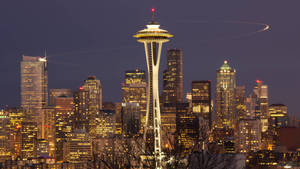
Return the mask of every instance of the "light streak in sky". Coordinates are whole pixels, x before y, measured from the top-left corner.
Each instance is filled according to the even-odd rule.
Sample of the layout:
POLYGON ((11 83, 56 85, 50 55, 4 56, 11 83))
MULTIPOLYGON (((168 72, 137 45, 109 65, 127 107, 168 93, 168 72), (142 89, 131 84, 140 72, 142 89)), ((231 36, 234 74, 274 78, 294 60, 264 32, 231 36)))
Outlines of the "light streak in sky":
POLYGON ((244 24, 255 25, 259 25, 263 27, 263 28, 260 29, 252 32, 245 33, 244 35, 251 35, 257 33, 263 32, 269 30, 270 30, 270 25, 263 23, 256 22, 242 21, 222 21, 225 23, 231 23, 244 24))
POLYGON ((261 28, 257 30, 249 32, 237 34, 238 35, 233 35, 229 37, 224 37, 218 38, 211 40, 202 40, 206 42, 209 41, 213 41, 230 40, 237 39, 245 37, 248 37, 258 33, 264 32, 270 30, 270 25, 265 23, 256 22, 246 21, 234 21, 236 20, 230 21, 214 21, 216 22, 210 21, 199 21, 195 20, 197 21, 183 21, 180 23, 190 23, 194 24, 201 23, 199 24, 212 23, 216 23, 220 24, 224 23, 235 24, 241 24, 254 25, 261 26, 261 28))

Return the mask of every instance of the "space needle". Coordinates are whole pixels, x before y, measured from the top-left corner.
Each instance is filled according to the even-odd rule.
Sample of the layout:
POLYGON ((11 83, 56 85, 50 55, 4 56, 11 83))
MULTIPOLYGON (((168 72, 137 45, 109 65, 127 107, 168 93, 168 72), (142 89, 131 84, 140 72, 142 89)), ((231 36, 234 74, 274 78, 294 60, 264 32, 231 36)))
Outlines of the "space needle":
POLYGON ((144 128, 144 141, 145 139, 144 153, 155 161, 155 169, 161 169, 162 154, 161 147, 161 119, 159 97, 159 87, 158 83, 159 71, 159 66, 162 47, 162 44, 169 41, 169 38, 174 37, 166 30, 160 29, 160 25, 154 20, 154 13, 156 9, 152 8, 152 19, 146 27, 146 28, 137 32, 133 37, 137 38, 137 41, 144 44, 148 73, 148 89, 147 101, 146 122, 144 128))

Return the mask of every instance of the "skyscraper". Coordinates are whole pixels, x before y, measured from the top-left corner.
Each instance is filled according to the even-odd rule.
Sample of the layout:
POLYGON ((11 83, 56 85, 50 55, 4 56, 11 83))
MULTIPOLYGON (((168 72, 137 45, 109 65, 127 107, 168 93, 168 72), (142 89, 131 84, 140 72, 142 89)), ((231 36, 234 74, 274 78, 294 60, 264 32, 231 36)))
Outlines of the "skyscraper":
POLYGON ((246 98, 246 116, 248 117, 252 117, 252 118, 256 117, 260 118, 261 113, 260 112, 260 105, 258 96, 253 92, 246 98))
POLYGON ((73 97, 61 96, 59 96, 55 98, 55 125, 55 137, 56 141, 55 148, 56 152, 55 153, 55 157, 56 161, 63 161, 63 145, 66 140, 67 136, 68 133, 72 132, 73 118, 74 113, 73 110, 73 97))
POLYGON ((47 107, 49 108, 44 108, 42 120, 42 138, 43 142, 47 141, 47 144, 49 148, 48 152, 50 157, 54 157, 55 155, 55 107, 47 107))
POLYGON ((216 95, 216 118, 217 124, 216 124, 218 128, 228 127, 230 128, 234 128, 235 120, 235 94, 236 82, 235 75, 236 71, 229 66, 227 61, 225 60, 223 65, 217 70, 216 95))
POLYGON ((87 126, 89 127, 87 130, 91 136, 91 137, 95 137, 96 122, 95 120, 98 112, 102 109, 102 86, 100 80, 96 79, 96 76, 89 76, 88 79, 85 80, 83 86, 82 85, 83 90, 88 91, 88 98, 89 102, 87 106, 88 106, 88 112, 87 116, 89 125, 87 126))
POLYGON ((246 101, 245 90, 245 86, 237 86, 235 92, 236 108, 236 114, 237 120, 241 119, 246 117, 247 113, 246 115, 246 101))
POLYGON ((100 111, 98 110, 102 109, 102 85, 100 81, 100 80, 97 79, 96 76, 89 76, 88 79, 85 80, 83 86, 81 87, 85 90, 89 91, 90 107, 90 111, 94 113, 93 111, 100 111))
MULTIPOLYGON (((160 128, 161 124, 160 113, 159 92, 158 85, 158 80, 159 66, 162 47, 162 44, 169 41, 169 38, 173 36, 168 31, 158 28, 161 26, 153 20, 148 24, 146 29, 139 31, 134 37, 138 38, 138 42, 140 42, 144 44, 147 63, 148 73, 148 87, 147 106, 146 123, 144 131, 144 137, 146 141, 146 149, 149 150, 147 155, 154 156, 155 164, 156 168, 161 168, 161 162, 162 158, 161 149, 161 139, 160 128)), ((154 9, 151 10, 154 12, 154 9)))
POLYGON ((176 117, 180 110, 181 106, 184 103, 166 103, 163 108, 163 110, 161 113, 161 135, 163 148, 170 148, 174 147, 173 143, 170 141, 174 140, 176 133, 176 117))
POLYGON ((40 138, 42 134, 42 123, 41 119, 44 107, 48 106, 48 83, 47 66, 47 62, 46 57, 42 58, 43 57, 38 57, 24 56, 23 54, 21 64, 21 107, 29 113, 27 117, 33 120, 37 123, 38 131, 38 138, 40 138))
POLYGON ((89 132, 90 126, 89 124, 90 120, 90 99, 89 92, 88 90, 84 90, 83 87, 80 87, 79 90, 74 92, 73 95, 74 99, 73 106, 74 115, 73 116, 73 128, 76 129, 84 129, 88 132, 89 132))
POLYGON ((256 86, 254 86, 253 92, 255 93, 258 98, 259 109, 260 115, 259 113, 259 117, 261 121, 262 132, 265 132, 268 128, 269 109, 268 96, 268 86, 263 84, 263 82, 259 80, 256 80, 256 86))
POLYGON ((179 102, 179 103, 183 101, 183 82, 182 61, 182 50, 178 49, 168 49, 167 54, 167 69, 164 71, 163 76, 163 87, 162 102, 165 103, 175 103, 179 102))
POLYGON ((206 122, 209 126, 210 127, 211 127, 212 121, 212 113, 211 86, 211 81, 193 81, 192 84, 192 109, 193 113, 195 113, 201 116, 206 122))
MULTIPOLYGON (((182 50, 178 49, 167 49, 167 69, 163 73, 163 88, 161 98, 162 104, 161 121, 162 139, 162 143, 165 147, 169 144, 170 138, 175 135, 176 127, 176 116, 178 108, 182 106, 183 98, 183 84, 182 61, 182 50)), ((173 146, 168 146, 171 147, 173 146)))
POLYGON ((144 112, 146 112, 146 107, 147 103, 146 98, 146 87, 147 89, 146 76, 145 71, 137 69, 135 70, 130 70, 125 72, 125 83, 122 83, 122 102, 125 103, 139 103, 141 107, 141 111, 144 112))
POLYGON ((199 130, 200 126, 199 125, 199 119, 197 115, 188 110, 188 103, 183 103, 182 105, 181 111, 179 111, 176 115, 176 130, 177 134, 176 145, 174 146, 178 146, 179 149, 183 149, 183 154, 180 155, 185 155, 185 153, 190 153, 197 140, 199 137, 199 130))
POLYGON ((146 95, 147 90, 146 75, 145 71, 137 69, 135 70, 130 70, 125 72, 125 81, 122 85, 122 103, 125 103, 125 105, 131 105, 131 103, 138 103, 139 107, 140 125, 139 129, 140 128, 142 132, 145 124, 146 118, 146 108, 147 102, 146 98, 147 94, 146 95))
POLYGON ((246 98, 246 105, 247 111, 246 115, 249 117, 255 117, 261 120, 261 128, 262 132, 263 132, 267 131, 268 127, 268 120, 269 116, 268 109, 268 86, 263 84, 263 82, 259 80, 256 80, 256 83, 254 87, 253 86, 253 90, 250 95, 246 98))

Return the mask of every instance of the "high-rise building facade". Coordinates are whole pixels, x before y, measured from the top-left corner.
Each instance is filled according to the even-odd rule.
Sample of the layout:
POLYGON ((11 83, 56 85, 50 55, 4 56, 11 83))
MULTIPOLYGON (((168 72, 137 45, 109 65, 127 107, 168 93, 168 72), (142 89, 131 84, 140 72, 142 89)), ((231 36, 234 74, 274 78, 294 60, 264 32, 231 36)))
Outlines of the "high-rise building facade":
POLYGON ((61 96, 71 97, 72 95, 71 89, 50 89, 49 94, 49 103, 50 105, 54 105, 55 101, 55 98, 61 96))
MULTIPOLYGON (((121 135, 122 133, 122 118, 121 120, 122 116, 122 103, 120 102, 115 102, 114 105, 115 105, 114 108, 115 113, 114 117, 115 123, 114 121, 115 131, 115 135, 121 135)), ((139 114, 141 114, 140 112, 139 114)))
POLYGON ((37 156, 37 133, 38 131, 36 122, 25 122, 23 121, 21 125, 21 157, 24 161, 25 160, 32 158, 36 158, 37 156))
POLYGON ((269 113, 268 90, 268 86, 263 84, 263 82, 259 80, 256 80, 256 86, 254 86, 253 93, 255 93, 258 98, 259 113, 259 117, 261 121, 261 126, 262 132, 264 132, 268 129, 269 123, 268 125, 269 113))
POLYGON ((111 109, 104 109, 106 110, 102 110, 97 114, 96 121, 96 127, 95 131, 97 139, 98 138, 112 138, 116 133, 116 111, 111 109))
POLYGON ((254 117, 259 118, 260 118, 261 113, 260 112, 260 105, 258 96, 253 92, 246 98, 246 116, 249 117, 256 118, 254 117))
POLYGON ((49 141, 44 139, 38 139, 37 142, 37 157, 44 158, 49 158, 50 154, 50 150, 49 141))
POLYGON ((165 103, 179 103, 183 101, 183 71, 182 50, 178 49, 168 49, 167 52, 167 69, 164 71, 163 76, 163 87, 162 102, 165 103))
POLYGON ((38 57, 24 56, 23 54, 21 64, 21 107, 29 113, 26 118, 29 118, 36 122, 38 126, 38 138, 42 137, 42 123, 41 119, 44 107, 48 106, 48 83, 47 66, 47 62, 46 57, 42 58, 43 57, 38 57))
POLYGON ((11 133, 10 130, 10 120, 9 113, 8 111, 0 110, 0 159, 10 159, 8 158, 12 155, 10 147, 10 143, 9 141, 11 133))
POLYGON ((227 61, 224 61, 224 64, 217 71, 216 93, 216 105, 215 109, 216 113, 216 124, 218 128, 228 127, 230 128, 234 128, 235 122, 235 94, 236 82, 235 75, 236 71, 229 66, 227 61))
POLYGON ((78 129, 72 132, 67 135, 67 139, 65 143, 64 144, 64 161, 66 161, 72 163, 82 163, 92 159, 92 143, 88 133, 84 130, 82 129, 78 129))
POLYGON ((207 125, 209 125, 210 128, 212 124, 212 107, 211 88, 211 81, 193 81, 192 84, 192 112, 201 116, 205 121, 207 125))
POLYGON ((163 106, 163 111, 161 114, 161 132, 162 142, 163 148, 171 148, 175 146, 173 145, 172 145, 175 140, 174 141, 176 134, 176 117, 179 109, 178 108, 179 105, 184 103, 166 103, 164 107, 163 106))
POLYGON ((240 119, 238 123, 237 129, 238 129, 237 133, 238 133, 236 141, 237 150, 241 153, 248 153, 252 151, 255 152, 259 150, 260 150, 261 144, 261 126, 260 119, 256 118, 250 118, 248 119, 240 119))
POLYGON ((43 140, 43 144, 46 144, 45 141, 47 141, 47 144, 49 148, 48 152, 48 156, 51 157, 55 157, 55 132, 56 134, 55 127, 55 107, 48 107, 43 109, 42 124, 42 139, 39 140, 43 140))
POLYGON ((139 105, 140 119, 140 128, 142 133, 143 129, 146 119, 146 115, 147 95, 147 90, 146 75, 145 71, 137 69, 136 70, 132 70, 128 71, 125 72, 125 81, 122 85, 122 103, 126 104, 131 105, 131 103, 137 104, 139 105))
POLYGON ((191 92, 187 92, 185 98, 186 98, 186 102, 189 103, 190 107, 192 107, 192 93, 191 92))
POLYGON ((131 137, 136 136, 139 134, 140 130, 140 107, 139 103, 122 103, 122 112, 121 110, 122 116, 122 126, 123 136, 127 137, 131 137))
MULTIPOLYGON (((140 85, 144 86, 146 83, 146 74, 144 70, 137 69, 135 70, 129 70, 125 72, 125 83, 123 84, 128 85, 135 85, 139 86, 140 85)), ((129 98, 130 100, 133 98, 129 98)))
POLYGON ((183 155, 187 153, 190 153, 196 143, 196 142, 199 137, 199 127, 200 129, 199 123, 199 119, 198 115, 195 114, 188 110, 188 105, 187 103, 183 103, 187 105, 184 107, 186 108, 182 107, 181 111, 176 114, 176 133, 177 131, 176 146, 183 151, 181 155, 183 155))
POLYGON ((141 107, 141 112, 146 112, 146 108, 147 102, 146 98, 147 98, 146 88, 147 90, 146 76, 145 71, 137 69, 136 70, 132 70, 128 71, 125 72, 125 83, 122 84, 122 102, 125 103, 139 103, 141 107))
POLYGON ((74 116, 73 107, 73 97, 60 96, 55 98, 55 141, 55 157, 56 161, 63 161, 63 144, 66 140, 67 136, 68 133, 72 132, 73 122, 73 114, 74 116))
POLYGON ((84 89, 82 90, 88 91, 88 97, 89 102, 87 106, 88 106, 88 115, 87 113, 88 123, 89 123, 87 131, 89 131, 89 133, 91 137, 95 137, 96 121, 95 121, 97 113, 102 109, 102 85, 100 81, 100 80, 97 79, 96 76, 89 76, 88 79, 85 80, 82 87, 84 89))
POLYGON ((84 129, 88 132, 89 132, 90 126, 89 124, 90 120, 90 99, 89 92, 88 90, 84 90, 83 87, 80 87, 79 90, 74 92, 73 94, 74 100, 73 104, 74 108, 73 109, 74 113, 73 118, 73 125, 74 129, 84 129))
POLYGON ((11 145, 11 153, 13 158, 15 158, 19 156, 21 156, 21 130, 22 126, 21 124, 24 120, 25 119, 25 115, 23 109, 19 108, 8 108, 7 111, 9 113, 10 121, 10 137, 9 141, 11 145))
POLYGON ((263 82, 259 80, 256 80, 256 84, 253 88, 253 90, 250 94, 246 99, 246 116, 260 119, 261 123, 261 128, 262 132, 263 132, 267 131, 268 127, 268 120, 269 116, 268 109, 268 86, 263 84, 263 82))
POLYGON ((237 86, 235 92, 236 108, 236 114, 237 120, 239 120, 244 118, 247 116, 246 103, 246 99, 247 101, 246 97, 245 92, 246 94, 245 88, 247 87, 243 86, 237 86))
POLYGON ((287 106, 283 104, 273 104, 269 106, 269 111, 270 115, 269 120, 269 127, 274 128, 272 129, 283 127, 288 127, 288 123, 289 121, 287 111, 287 106))
POLYGON ((161 122, 162 144, 164 149, 175 149, 176 145, 178 144, 177 140, 180 136, 179 135, 183 133, 178 132, 180 128, 181 130, 187 124, 179 123, 178 123, 177 119, 179 114, 181 115, 187 113, 189 109, 189 103, 165 103, 163 108, 163 112, 161 114, 161 122), (179 124, 180 126, 176 126, 179 124))
POLYGON ((182 50, 174 48, 175 49, 167 49, 167 69, 163 73, 163 88, 161 98, 162 104, 161 121, 161 126, 162 142, 163 148, 170 148, 175 146, 170 143, 175 139, 176 125, 176 119, 177 113, 180 113, 180 108, 183 104, 183 71, 182 50))
POLYGON ((88 79, 85 80, 82 87, 83 89, 89 91, 90 109, 91 112, 94 113, 96 112, 94 111, 100 111, 98 110, 102 109, 102 85, 100 81, 100 80, 97 79, 96 76, 89 76, 88 79))
POLYGON ((260 116, 263 118, 267 118, 268 116, 268 86, 263 84, 263 82, 259 80, 256 80, 256 84, 257 83, 254 87, 253 92, 257 95, 260 100, 260 104, 261 114, 260 116))

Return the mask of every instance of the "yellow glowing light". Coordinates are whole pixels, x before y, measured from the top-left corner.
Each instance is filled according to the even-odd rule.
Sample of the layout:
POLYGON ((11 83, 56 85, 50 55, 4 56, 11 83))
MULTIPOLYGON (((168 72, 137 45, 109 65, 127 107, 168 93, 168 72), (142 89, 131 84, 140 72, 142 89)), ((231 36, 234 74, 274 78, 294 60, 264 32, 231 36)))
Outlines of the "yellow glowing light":
POLYGON ((268 144, 268 145, 267 149, 270 150, 274 149, 273 148, 272 144, 268 144))
POLYGON ((46 59, 46 57, 42 58, 39 58, 39 61, 44 62, 48 61, 46 59))

